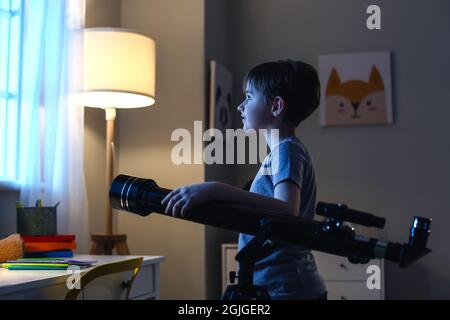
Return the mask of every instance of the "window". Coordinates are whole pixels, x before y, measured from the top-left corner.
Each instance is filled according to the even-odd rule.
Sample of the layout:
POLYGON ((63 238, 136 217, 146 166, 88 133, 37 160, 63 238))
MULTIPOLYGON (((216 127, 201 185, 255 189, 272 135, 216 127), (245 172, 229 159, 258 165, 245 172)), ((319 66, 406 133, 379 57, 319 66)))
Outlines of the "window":
POLYGON ((18 175, 17 169, 18 147, 17 143, 19 136, 20 90, 20 76, 22 37, 22 16, 23 0, 0 0, 0 180, 16 180, 18 175))

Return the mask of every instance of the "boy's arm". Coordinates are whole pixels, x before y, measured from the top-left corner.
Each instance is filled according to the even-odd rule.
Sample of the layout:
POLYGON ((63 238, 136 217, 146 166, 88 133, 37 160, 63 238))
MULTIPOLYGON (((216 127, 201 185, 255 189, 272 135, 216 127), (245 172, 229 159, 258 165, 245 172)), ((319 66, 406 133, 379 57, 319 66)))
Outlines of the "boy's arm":
POLYGON ((281 214, 289 214, 298 215, 300 204, 300 190, 297 185, 288 180, 284 180, 276 185, 274 191, 274 198, 247 191, 221 182, 208 182, 197 184, 189 185, 176 189, 171 192, 162 200, 161 204, 166 205, 165 213, 175 216, 184 216, 185 211, 198 204, 210 201, 218 201, 231 203, 256 208, 265 209, 277 212, 281 214))
POLYGON ((300 190, 297 185, 287 180, 286 180, 277 184, 274 189, 274 198, 269 197, 256 193, 243 190, 230 185, 224 184, 218 189, 223 188, 223 192, 218 192, 218 200, 242 205, 254 208, 266 209, 278 212, 281 214, 285 214, 298 215, 300 204, 300 190))

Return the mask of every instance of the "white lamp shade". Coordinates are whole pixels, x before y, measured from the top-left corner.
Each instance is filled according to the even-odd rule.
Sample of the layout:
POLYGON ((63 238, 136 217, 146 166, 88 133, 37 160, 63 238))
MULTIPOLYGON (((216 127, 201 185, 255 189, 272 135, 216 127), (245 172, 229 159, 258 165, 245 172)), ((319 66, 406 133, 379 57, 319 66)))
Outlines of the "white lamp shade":
POLYGON ((102 108, 136 108, 149 106, 155 104, 155 75, 156 71, 155 60, 155 41, 147 36, 124 29, 110 28, 93 28, 84 30, 84 67, 83 106, 102 108))

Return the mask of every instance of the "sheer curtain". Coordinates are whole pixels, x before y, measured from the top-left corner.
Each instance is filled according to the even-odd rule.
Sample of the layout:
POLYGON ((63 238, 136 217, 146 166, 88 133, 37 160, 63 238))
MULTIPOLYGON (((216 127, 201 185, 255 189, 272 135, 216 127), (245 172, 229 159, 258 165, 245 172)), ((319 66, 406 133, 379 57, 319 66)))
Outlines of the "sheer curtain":
POLYGON ((28 207, 34 205, 37 199, 43 199, 44 206, 53 206, 60 202, 57 209, 58 234, 72 233, 77 235, 78 252, 87 252, 89 229, 88 209, 84 175, 83 154, 83 142, 84 110, 70 97, 82 87, 82 64, 83 46, 82 29, 84 25, 85 0, 29 0, 24 2, 23 36, 22 81, 20 97, 21 104, 20 113, 19 162, 18 179, 21 185, 21 202, 28 207))

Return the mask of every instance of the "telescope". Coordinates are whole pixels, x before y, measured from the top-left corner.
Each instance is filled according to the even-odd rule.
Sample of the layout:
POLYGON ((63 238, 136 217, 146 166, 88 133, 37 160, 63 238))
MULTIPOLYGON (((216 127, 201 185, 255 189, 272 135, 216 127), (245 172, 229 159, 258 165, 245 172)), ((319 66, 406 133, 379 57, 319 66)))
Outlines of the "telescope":
MULTIPOLYGON (((256 235, 261 246, 266 239, 294 244, 310 249, 345 257, 352 263, 366 263, 372 259, 385 259, 397 264, 403 269, 432 251, 426 247, 430 231, 431 218, 415 216, 409 231, 409 239, 407 243, 400 243, 385 241, 375 238, 370 238, 356 233, 354 229, 344 224, 346 221, 370 227, 383 228, 385 224, 385 219, 371 214, 351 209, 344 204, 335 204, 319 202, 316 207, 316 214, 326 217, 324 221, 320 221, 283 214, 269 210, 262 210, 224 202, 209 202, 192 207, 186 213, 184 217, 172 217, 176 219, 181 219, 247 234, 256 235)), ((112 181, 109 193, 110 203, 113 208, 130 212, 142 216, 147 216, 152 213, 165 214, 165 206, 161 205, 162 199, 172 190, 160 187, 154 180, 120 174, 112 181)))

